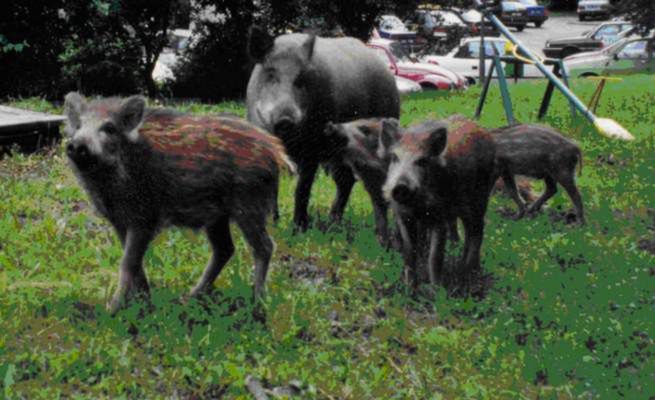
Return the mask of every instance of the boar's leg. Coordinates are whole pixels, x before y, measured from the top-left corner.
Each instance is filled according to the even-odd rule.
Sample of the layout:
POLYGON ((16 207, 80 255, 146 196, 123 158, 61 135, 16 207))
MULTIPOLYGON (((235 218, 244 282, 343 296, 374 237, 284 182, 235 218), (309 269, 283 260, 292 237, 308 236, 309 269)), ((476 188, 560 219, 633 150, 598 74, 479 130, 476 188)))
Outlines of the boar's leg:
POLYGON ((400 234, 402 242, 402 251, 401 251, 405 265, 404 272, 404 278, 405 284, 409 286, 414 291, 418 284, 418 274, 417 272, 419 255, 420 243, 417 243, 418 239, 418 228, 416 223, 412 221, 404 220, 401 218, 397 218, 397 224, 400 234))
POLYGON ((220 273, 222 269, 234 253, 234 247, 230 232, 229 223, 229 217, 225 216, 220 219, 206 228, 207 236, 213 252, 210 260, 198 282, 191 292, 191 297, 196 297, 201 295, 210 291, 216 278, 220 273))
POLYGON ((574 176, 573 178, 574 171, 570 171, 569 173, 562 172, 559 177, 558 181, 562 187, 566 190, 574 205, 576 210, 576 214, 577 220, 579 224, 584 225, 585 221, 582 199, 580 194, 574 181, 574 176))
POLYGON ((296 229, 301 232, 306 230, 309 224, 308 209, 309 200, 312 186, 318 166, 318 164, 313 163, 309 164, 299 164, 299 177, 295 193, 295 202, 294 217, 293 221, 296 229))
POLYGON ((442 278, 445 253, 447 226, 446 224, 441 224, 430 230, 430 245, 428 267, 429 278, 431 284, 437 284, 442 278))
POLYGON ((242 232, 246 241, 252 249, 255 266, 254 267, 254 292, 255 300, 261 299, 263 295, 266 276, 270 260, 273 252, 274 244, 267 232, 266 227, 266 222, 267 212, 254 212, 242 214, 235 217, 236 221, 242 232))
POLYGON ((390 248, 392 241, 389 236, 389 232, 387 220, 388 206, 387 201, 385 200, 381 189, 384 182, 380 183, 376 182, 362 181, 368 193, 373 206, 376 229, 376 235, 379 242, 383 247, 390 248))
POLYGON ((526 205, 524 201, 520 197, 515 179, 513 174, 508 171, 503 173, 502 178, 503 179, 505 188, 511 199, 515 202, 518 207, 518 211, 513 218, 517 220, 522 218, 526 211, 526 205))
POLYGON ((544 179, 546 186, 545 192, 526 210, 528 214, 539 211, 543 204, 553 196, 557 193, 557 185, 554 179, 550 176, 546 176, 544 179))
POLYGON ((345 165, 336 165, 332 170, 332 175, 337 187, 337 193, 330 212, 330 219, 335 222, 339 222, 342 218, 345 207, 347 204, 350 194, 355 183, 355 178, 351 168, 345 165))
POLYGON ((462 221, 464 226, 465 236, 464 250, 463 250, 461 262, 461 268, 463 268, 463 280, 468 283, 474 272, 478 272, 480 269, 480 252, 483 239, 484 229, 484 212, 481 213, 474 213, 463 218, 462 221))
POLYGON ((119 279, 118 286, 110 302, 107 307, 110 313, 115 314, 131 296, 139 295, 148 296, 149 290, 147 279, 142 265, 143 257, 155 233, 150 229, 136 228, 128 228, 125 237, 124 252, 119 271, 119 279))

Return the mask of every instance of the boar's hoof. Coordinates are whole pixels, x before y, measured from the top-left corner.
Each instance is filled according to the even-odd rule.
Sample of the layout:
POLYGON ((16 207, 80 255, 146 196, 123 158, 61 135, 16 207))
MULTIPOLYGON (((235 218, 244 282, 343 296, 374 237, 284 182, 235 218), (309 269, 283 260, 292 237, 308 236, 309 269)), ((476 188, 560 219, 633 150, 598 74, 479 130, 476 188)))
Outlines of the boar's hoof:
POLYGON ((119 287, 115 292, 112 298, 106 306, 107 311, 112 315, 114 315, 123 308, 127 306, 131 300, 144 301, 149 301, 149 291, 147 286, 137 289, 134 287, 119 287))
POLYGON ((521 209, 523 210, 519 210, 516 214, 515 213, 512 217, 513 220, 518 220, 522 219, 525 215, 526 213, 525 209, 521 209))
POLYGON ((306 232, 309 226, 309 220, 308 216, 303 218, 298 218, 294 221, 294 225, 293 232, 294 234, 306 232))

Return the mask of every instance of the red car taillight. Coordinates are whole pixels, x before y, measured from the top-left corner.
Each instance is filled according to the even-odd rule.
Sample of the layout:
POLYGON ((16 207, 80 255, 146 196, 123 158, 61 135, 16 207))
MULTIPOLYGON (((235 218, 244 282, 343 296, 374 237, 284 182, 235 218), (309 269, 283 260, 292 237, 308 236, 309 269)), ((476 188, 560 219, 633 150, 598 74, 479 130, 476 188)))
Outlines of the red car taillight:
POLYGON ((477 26, 476 25, 472 25, 472 30, 471 28, 472 33, 476 34, 476 32, 477 34, 479 30, 477 26))
POLYGON ((446 32, 446 28, 444 27, 435 27, 434 29, 433 27, 433 32, 439 32, 444 33, 446 32))

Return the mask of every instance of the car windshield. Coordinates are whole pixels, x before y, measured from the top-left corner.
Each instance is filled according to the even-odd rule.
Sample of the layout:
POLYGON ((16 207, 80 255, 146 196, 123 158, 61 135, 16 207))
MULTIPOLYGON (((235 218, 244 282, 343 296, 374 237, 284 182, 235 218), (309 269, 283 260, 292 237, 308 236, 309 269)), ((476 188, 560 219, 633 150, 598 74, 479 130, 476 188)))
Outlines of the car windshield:
POLYGON ((405 49, 399 42, 392 42, 389 47, 392 54, 396 59, 397 61, 404 62, 413 62, 415 61, 405 49))
POLYGON ((502 10, 505 11, 511 12, 516 11, 523 9, 523 7, 520 3, 514 2, 502 2, 502 10))
POLYGON ((408 31, 406 27, 398 17, 392 16, 385 16, 380 24, 380 28, 384 30, 391 31, 401 31, 406 32, 408 31))
POLYGON ((476 10, 471 9, 461 14, 462 19, 468 23, 477 23, 481 22, 482 18, 482 14, 476 10))
POLYGON ((538 6, 538 4, 536 0, 519 0, 523 5, 530 6, 538 6))

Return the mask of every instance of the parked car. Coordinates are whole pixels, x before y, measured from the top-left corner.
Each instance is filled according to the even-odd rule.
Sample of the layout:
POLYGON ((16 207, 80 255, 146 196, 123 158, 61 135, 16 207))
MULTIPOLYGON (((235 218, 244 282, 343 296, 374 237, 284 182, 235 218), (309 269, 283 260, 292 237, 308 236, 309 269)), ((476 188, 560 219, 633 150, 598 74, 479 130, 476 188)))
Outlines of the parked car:
POLYGON ((564 64, 569 75, 578 77, 638 73, 655 73, 655 38, 651 37, 647 38, 636 37, 623 39, 608 47, 600 51, 582 53, 570 56, 564 59, 564 64))
POLYGON ((399 41, 405 43, 411 44, 415 42, 416 38, 416 32, 411 32, 397 16, 393 15, 384 15, 379 18, 378 31, 379 37, 382 38, 399 41))
POLYGON ((482 25, 484 24, 484 30, 485 36, 500 36, 500 33, 494 25, 487 19, 483 19, 483 15, 479 11, 472 9, 465 10, 457 8, 452 8, 451 10, 458 14, 458 15, 465 23, 469 25, 470 30, 473 34, 472 36, 480 35, 482 25))
MULTIPOLYGON (((461 41, 459 45, 446 55, 440 56, 432 55, 423 57, 421 61, 427 63, 444 67, 452 71, 465 76, 469 83, 474 83, 479 75, 480 37, 466 38, 461 41)), ((485 55, 490 57, 485 61, 486 69, 491 68, 491 58, 495 53, 501 55, 505 53, 506 40, 502 38, 490 37, 485 37, 485 55)))
POLYGON ((418 62, 406 52, 400 43, 386 39, 371 39, 367 45, 370 48, 387 64, 394 75, 403 77, 419 83, 423 89, 438 89, 442 90, 457 89, 463 89, 467 87, 467 81, 463 76, 440 66, 418 62))
POLYGON ((458 14, 450 10, 429 7, 427 8, 419 8, 405 21, 405 25, 416 30, 419 35, 428 38, 436 37, 437 38, 446 38, 450 32, 457 29, 469 33, 470 29, 468 24, 462 20, 458 14))
POLYGON ((603 19, 608 19, 611 14, 612 8, 609 0, 579 0, 577 9, 577 13, 580 21, 584 21, 587 17, 599 17, 603 19))
POLYGON ((603 23, 591 30, 578 37, 572 37, 547 41, 543 52, 547 57, 556 58, 564 58, 577 53, 588 51, 596 51, 613 43, 622 38, 630 35, 634 30, 634 25, 628 22, 622 21, 618 22, 609 22, 603 23))
POLYGON ((548 11, 545 6, 539 5, 536 0, 519 0, 520 3, 524 5, 527 9, 528 19, 529 22, 534 23, 537 28, 541 27, 548 18, 549 16, 548 11))
POLYGON ((502 1, 501 6, 496 13, 498 17, 505 26, 516 28, 519 32, 523 31, 528 22, 528 12, 526 7, 521 3, 514 1, 502 1))

